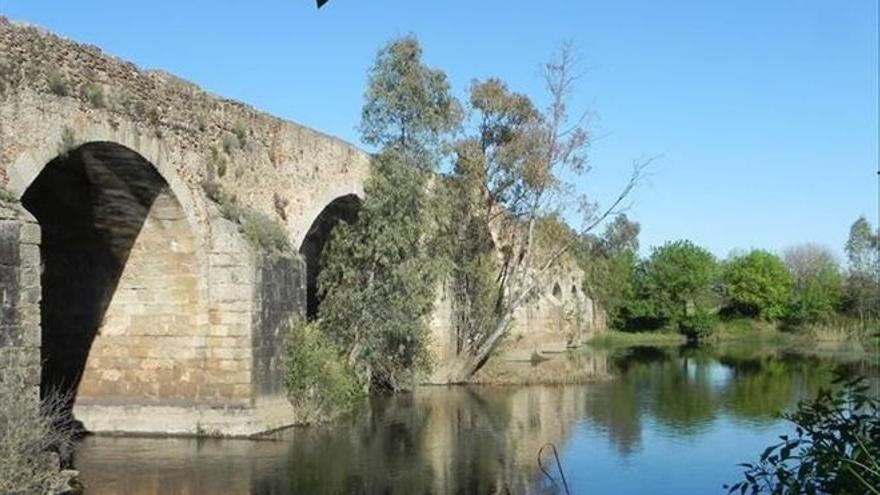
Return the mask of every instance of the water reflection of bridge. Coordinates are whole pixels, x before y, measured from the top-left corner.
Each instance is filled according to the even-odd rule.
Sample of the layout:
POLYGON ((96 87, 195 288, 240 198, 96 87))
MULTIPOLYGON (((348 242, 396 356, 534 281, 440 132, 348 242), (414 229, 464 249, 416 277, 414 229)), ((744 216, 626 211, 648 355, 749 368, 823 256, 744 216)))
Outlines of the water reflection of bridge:
MULTIPOLYGON (((721 354, 698 349, 633 349, 606 362, 619 376, 613 380, 580 385, 513 387, 427 387, 410 394, 376 398, 366 403, 348 418, 333 426, 291 429, 271 441, 89 438, 76 460, 92 493, 261 493, 536 493, 544 480, 539 475, 536 456, 541 445, 551 442, 559 446, 570 481, 587 470, 591 475, 600 456, 613 463, 638 458, 638 453, 651 447, 642 442, 647 431, 661 429, 677 439, 695 440, 719 424, 777 425, 776 413, 827 384, 839 362, 787 353, 730 349, 721 354)), ((842 364, 849 372, 878 377, 878 368, 862 361, 842 364)))

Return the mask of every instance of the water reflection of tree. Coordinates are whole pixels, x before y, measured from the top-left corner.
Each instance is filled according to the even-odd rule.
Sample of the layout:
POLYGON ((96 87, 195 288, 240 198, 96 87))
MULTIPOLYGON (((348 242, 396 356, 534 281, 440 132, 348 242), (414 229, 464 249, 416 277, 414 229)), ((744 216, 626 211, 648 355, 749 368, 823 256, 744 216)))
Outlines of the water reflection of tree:
POLYGON ((784 354, 780 356, 763 356, 755 358, 747 358, 724 356, 720 358, 720 362, 732 370, 734 376, 725 391, 724 405, 730 413, 743 419, 756 420, 767 420, 776 417, 779 413, 794 407, 799 400, 815 396, 821 386, 827 385, 831 378, 834 365, 829 361, 811 357, 784 354))
POLYGON ((586 413, 595 425, 606 430, 610 441, 624 457, 639 449, 642 426, 646 415, 681 436, 693 436, 707 431, 720 414, 727 414, 750 421, 767 422, 775 421, 777 413, 791 408, 801 399, 815 395, 820 387, 828 384, 836 364, 830 360, 765 349, 729 348, 725 349, 689 348, 675 349, 635 348, 617 355, 612 361, 619 377, 615 380, 593 387, 598 391, 587 404, 586 413))

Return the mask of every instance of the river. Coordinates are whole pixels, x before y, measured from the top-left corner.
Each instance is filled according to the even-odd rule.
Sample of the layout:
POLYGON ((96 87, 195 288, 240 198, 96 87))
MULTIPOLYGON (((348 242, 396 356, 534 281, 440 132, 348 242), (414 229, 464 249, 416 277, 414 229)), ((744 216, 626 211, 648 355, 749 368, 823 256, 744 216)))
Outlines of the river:
POLYGON ((571 494, 696 494, 725 493, 721 485, 739 480, 737 463, 753 460, 791 426, 776 416, 829 383, 836 369, 878 380, 877 358, 815 357, 781 350, 666 348, 638 347, 615 351, 581 351, 557 358, 600 369, 613 378, 579 385, 426 387, 409 394, 374 398, 361 404, 353 413, 333 425, 291 428, 267 440, 87 437, 79 445, 74 459, 88 494, 327 494, 565 493, 550 449, 541 458, 556 484, 540 471, 537 451, 548 442, 556 445, 567 485, 571 494))

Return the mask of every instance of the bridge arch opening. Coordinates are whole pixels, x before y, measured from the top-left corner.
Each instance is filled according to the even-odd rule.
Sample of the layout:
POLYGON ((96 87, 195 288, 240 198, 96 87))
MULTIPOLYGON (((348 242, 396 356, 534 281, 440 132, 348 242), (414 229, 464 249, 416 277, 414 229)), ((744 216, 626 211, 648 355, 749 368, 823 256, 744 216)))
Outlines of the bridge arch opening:
POLYGON ((327 205, 318 215, 307 232, 303 240, 299 251, 305 261, 306 269, 306 317, 310 320, 314 319, 317 315, 322 297, 318 289, 318 277, 322 268, 322 254, 331 236, 332 230, 342 221, 350 224, 356 222, 361 204, 360 198, 354 194, 348 194, 336 198, 327 205))
POLYGON ((82 401, 95 403, 148 402, 164 398, 189 398, 196 390, 180 375, 188 368, 186 358, 195 352, 196 342, 180 340, 195 332, 194 305, 197 299, 197 269, 194 237, 182 208, 167 183, 148 160, 125 146, 108 142, 91 142, 59 155, 47 164, 22 195, 22 205, 35 216, 41 228, 41 287, 42 363, 41 392, 60 391, 68 396, 68 410, 82 401))

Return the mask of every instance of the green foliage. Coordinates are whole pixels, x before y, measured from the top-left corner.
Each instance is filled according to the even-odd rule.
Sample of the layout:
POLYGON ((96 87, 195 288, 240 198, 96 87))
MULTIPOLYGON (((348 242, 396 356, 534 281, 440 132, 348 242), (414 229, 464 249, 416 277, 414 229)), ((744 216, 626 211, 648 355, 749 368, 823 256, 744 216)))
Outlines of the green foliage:
POLYGON ((222 136, 221 141, 221 145, 223 150, 226 154, 231 156, 235 149, 238 149, 240 141, 238 139, 235 135, 226 133, 222 136))
POLYGON ((789 320, 796 323, 808 323, 827 322, 834 318, 842 300, 844 281, 837 261, 832 253, 826 249, 815 245, 804 245, 788 249, 785 253, 786 263, 794 278, 795 286, 791 308, 789 314, 789 320))
MULTIPOLYGON (((419 154, 435 150, 441 142, 441 137, 458 126, 462 116, 460 105, 452 96, 445 72, 424 65, 421 59, 422 51, 418 40, 412 36, 405 36, 392 41, 378 52, 376 61, 370 70, 367 90, 359 129, 365 143, 381 147, 400 147, 410 153, 419 154)), ((420 163, 432 169, 429 160, 420 163)))
MULTIPOLYGON (((156 106, 152 106, 145 111, 147 120, 154 129, 158 129, 161 124, 161 116, 159 108, 156 106)), ((143 108, 143 102, 138 101, 137 105, 141 106, 138 108, 143 108)))
POLYGON ((244 149, 247 143, 247 130, 244 125, 240 122, 236 122, 232 130, 233 134, 237 140, 237 144, 239 149, 244 149))
POLYGON ((307 422, 326 420, 350 409, 362 393, 352 372, 345 362, 338 349, 323 333, 318 323, 314 322, 308 323, 300 319, 294 319, 290 323, 286 339, 285 372, 285 381, 289 396, 297 411, 298 419, 307 422))
POLYGON ((62 73, 55 69, 48 71, 47 78, 47 84, 50 91, 57 96, 67 96, 69 93, 69 87, 67 82, 62 73))
POLYGON ((635 298, 638 239, 640 224, 629 220, 625 215, 618 215, 607 227, 602 237, 587 236, 580 243, 582 247, 579 251, 582 255, 578 257, 579 263, 586 276, 584 280, 584 291, 600 304, 605 312, 612 327, 617 328, 624 328, 628 326, 626 321, 630 306, 635 298))
POLYGON ((791 275, 783 262, 778 256, 763 250, 753 250, 746 254, 735 257, 726 263, 723 272, 723 286, 733 312, 746 316, 759 318, 770 321, 780 320, 786 315, 792 296, 793 281, 791 275))
POLYGON ((381 389, 404 389, 413 385, 419 373, 426 371, 429 365, 427 352, 428 324, 436 292, 441 261, 433 242, 436 221, 431 198, 425 188, 425 175, 418 168, 409 166, 400 154, 390 151, 373 157, 371 175, 366 186, 366 195, 357 223, 350 225, 343 222, 335 228, 324 254, 324 267, 319 276, 319 287, 324 298, 319 310, 319 322, 340 347, 348 351, 362 385, 381 389))
POLYGON ((460 351, 473 343, 482 341, 497 324, 502 295, 496 282, 499 268, 493 239, 484 218, 474 212, 468 199, 468 186, 462 176, 453 176, 445 185, 448 210, 448 235, 443 236, 448 242, 450 269, 449 275, 453 322, 456 338, 456 350, 460 351))
POLYGON ((711 323, 705 314, 714 309, 716 303, 713 288, 717 270, 716 262, 711 253, 689 241, 674 241, 654 249, 650 257, 640 268, 637 277, 637 298, 630 307, 631 316, 666 327, 675 329, 692 337, 704 336, 710 329, 705 326, 711 323))
POLYGON ((637 331, 620 331, 610 330, 605 332, 595 334, 589 341, 590 345, 595 347, 606 348, 628 347, 635 346, 679 346, 685 344, 686 340, 684 336, 678 333, 650 331, 641 332, 637 331))
POLYGON ((105 99, 103 89, 100 85, 92 81, 89 81, 81 87, 81 96, 94 108, 103 108, 105 105, 105 99))
POLYGON ((211 155, 208 164, 208 178, 212 180, 215 173, 218 178, 223 178, 226 174, 228 166, 228 158, 219 152, 216 147, 211 147, 210 151, 211 155))
POLYGON ((202 184, 203 191, 210 200, 218 204, 221 215, 228 220, 238 224, 241 232, 251 245, 264 254, 272 256, 292 253, 293 249, 284 227, 267 215, 248 207, 238 204, 236 196, 225 191, 219 183, 206 179, 202 184))
POLYGON ((848 260, 848 270, 845 287, 846 304, 848 312, 861 319, 880 319, 880 234, 876 234, 870 224, 864 217, 860 217, 852 224, 845 248, 848 260))
POLYGON ((869 394, 869 388, 861 377, 847 380, 839 377, 835 382, 840 386, 836 391, 822 390, 814 401, 800 403, 795 411, 782 416, 796 425, 795 436, 781 435, 781 442, 770 446, 761 454, 758 463, 745 463, 744 480, 727 487, 730 493, 814 494, 819 493, 850 494, 880 493, 880 401, 869 394))
POLYGON ((444 140, 444 134, 456 126, 461 113, 451 94, 444 73, 422 65, 421 50, 415 38, 407 37, 393 41, 381 50, 371 71, 360 128, 365 142, 379 146, 382 150, 372 157, 370 177, 365 187, 365 198, 356 224, 341 222, 332 232, 329 245, 324 248, 321 273, 318 281, 323 300, 318 313, 318 321, 329 337, 346 352, 361 385, 377 389, 409 388, 430 365, 427 352, 429 320, 437 290, 442 259, 438 238, 440 202, 427 185, 438 165, 438 155, 433 153, 444 140))

